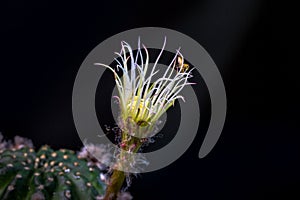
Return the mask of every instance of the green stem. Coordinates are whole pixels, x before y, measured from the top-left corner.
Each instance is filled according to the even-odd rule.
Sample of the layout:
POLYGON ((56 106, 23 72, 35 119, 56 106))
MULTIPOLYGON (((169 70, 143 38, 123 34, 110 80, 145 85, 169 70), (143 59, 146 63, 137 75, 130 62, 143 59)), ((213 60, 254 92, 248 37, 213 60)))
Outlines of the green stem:
MULTIPOLYGON (((108 184, 104 198, 104 200, 116 200, 119 192, 121 189, 123 184, 126 177, 125 173, 123 171, 115 170, 114 170, 112 175, 110 179, 110 183, 108 184)), ((135 148, 133 149, 131 149, 134 153, 138 151, 142 144, 142 143, 139 138, 136 138, 132 137, 129 141, 128 139, 128 135, 125 133, 123 133, 122 136, 122 142, 126 142, 125 148, 124 146, 123 149, 124 150, 128 151, 131 145, 135 144, 135 148)), ((120 157, 123 158, 122 151, 120 157)))
POLYGON ((104 200, 113 200, 117 199, 118 194, 122 186, 125 179, 125 173, 122 171, 114 170, 114 171, 111 177, 110 182, 110 183, 107 188, 106 191, 105 195, 104 200))

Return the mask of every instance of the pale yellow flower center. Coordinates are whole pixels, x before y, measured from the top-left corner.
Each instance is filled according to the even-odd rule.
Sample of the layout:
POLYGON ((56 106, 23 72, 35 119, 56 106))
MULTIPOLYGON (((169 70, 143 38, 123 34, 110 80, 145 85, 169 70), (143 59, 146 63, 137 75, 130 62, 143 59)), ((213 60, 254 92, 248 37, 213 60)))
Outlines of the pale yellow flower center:
POLYGON ((144 102, 144 99, 141 99, 137 109, 136 110, 136 106, 138 102, 139 97, 137 96, 136 95, 133 99, 133 101, 127 105, 128 112, 129 114, 132 118, 138 125, 145 126, 148 124, 148 120, 149 120, 147 116, 148 111, 146 107, 149 103, 149 101, 144 102))

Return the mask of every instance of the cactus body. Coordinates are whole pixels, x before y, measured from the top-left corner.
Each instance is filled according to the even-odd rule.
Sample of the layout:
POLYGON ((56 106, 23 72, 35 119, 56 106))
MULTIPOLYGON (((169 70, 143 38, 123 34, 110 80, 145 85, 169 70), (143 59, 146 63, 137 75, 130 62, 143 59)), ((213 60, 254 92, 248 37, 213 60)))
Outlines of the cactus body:
POLYGON ((0 150, 0 199, 23 200, 34 200, 51 199, 56 200, 67 199, 82 200, 99 199, 104 194, 105 188, 105 184, 100 178, 101 170, 96 167, 88 166, 88 161, 84 159, 79 159, 78 157, 73 151, 64 149, 56 151, 47 146, 43 146, 37 153, 33 148, 26 147, 19 149, 8 149, 0 150))

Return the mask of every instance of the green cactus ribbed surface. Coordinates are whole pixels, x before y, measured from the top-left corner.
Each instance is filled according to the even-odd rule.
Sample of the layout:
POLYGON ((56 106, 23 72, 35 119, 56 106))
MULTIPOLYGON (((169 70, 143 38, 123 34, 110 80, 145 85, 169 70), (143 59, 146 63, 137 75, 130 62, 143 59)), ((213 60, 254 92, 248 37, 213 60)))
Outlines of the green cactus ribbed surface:
POLYGON ((96 199, 103 195, 105 191, 105 184, 100 178, 101 170, 96 167, 89 167, 86 159, 81 159, 71 150, 62 149, 55 151, 47 146, 43 146, 37 152, 32 148, 25 147, 20 149, 7 149, 0 151, 0 199, 7 200, 39 200, 46 199, 59 200, 64 199, 85 200, 96 199))

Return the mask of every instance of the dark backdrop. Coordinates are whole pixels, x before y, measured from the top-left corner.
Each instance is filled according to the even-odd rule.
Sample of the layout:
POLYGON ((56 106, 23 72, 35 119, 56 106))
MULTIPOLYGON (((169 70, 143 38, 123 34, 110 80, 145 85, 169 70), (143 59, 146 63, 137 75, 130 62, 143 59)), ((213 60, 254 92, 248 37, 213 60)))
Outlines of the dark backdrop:
POLYGON ((296 37, 295 29, 299 24, 296 17, 296 7, 287 1, 283 2, 254 0, 210 0, 174 2, 150 1, 113 1, 83 2, 63 1, 56 2, 43 0, 36 1, 14 0, 2 2, 1 10, 0 45, 1 52, 0 85, 0 130, 6 138, 12 138, 15 134, 31 138, 37 147, 46 143, 55 148, 63 147, 79 150, 82 144, 76 132, 72 118, 71 103, 72 89, 76 74, 83 60, 94 47, 105 39, 115 34, 128 29, 146 26, 156 26, 170 28, 185 33, 199 42, 209 53, 219 68, 224 80, 228 98, 228 113, 224 130, 218 143, 211 153, 203 159, 198 159, 197 155, 203 136, 198 136, 187 152, 177 161, 164 169, 142 175, 135 179, 130 191, 136 199, 293 199, 300 199, 300 174, 299 118, 299 99, 296 94, 300 92, 297 72, 298 63, 296 37))

